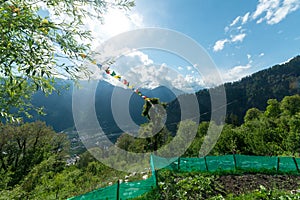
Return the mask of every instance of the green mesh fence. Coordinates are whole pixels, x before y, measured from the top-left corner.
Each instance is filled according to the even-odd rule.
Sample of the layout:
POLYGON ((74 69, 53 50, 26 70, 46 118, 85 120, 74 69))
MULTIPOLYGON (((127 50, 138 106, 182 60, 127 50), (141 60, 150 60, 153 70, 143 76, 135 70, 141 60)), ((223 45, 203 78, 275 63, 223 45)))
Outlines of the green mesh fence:
POLYGON ((167 169, 174 170, 178 169, 178 157, 165 158, 153 155, 152 156, 153 160, 155 169, 163 169, 161 168, 167 169))
POLYGON ((226 155, 224 156, 207 156, 206 158, 206 162, 208 167, 208 171, 216 171, 225 170, 223 171, 231 170, 235 170, 235 164, 233 155, 226 155))
POLYGON ((69 200, 122 200, 134 198, 142 195, 147 192, 151 191, 157 184, 156 176, 155 172, 154 163, 152 156, 150 158, 150 164, 152 175, 151 177, 145 180, 123 183, 118 183, 104 188, 100 188, 98 189, 82 195, 73 197, 68 199, 69 200))
POLYGON ((297 167, 295 161, 295 159, 291 157, 279 157, 279 168, 278 170, 282 172, 298 172, 297 167))
POLYGON ((117 199, 117 196, 118 184, 114 184, 114 185, 103 188, 100 188, 91 192, 78 196, 67 199, 69 200, 106 200, 117 199))
POLYGON ((203 158, 180 158, 179 162, 180 162, 179 170, 187 172, 192 171, 207 171, 206 165, 205 163, 205 159, 203 158))
POLYGON ((295 158, 297 166, 298 171, 299 173, 300 165, 300 158, 295 158))
POLYGON ((236 161, 236 166, 238 169, 245 170, 255 169, 256 170, 277 170, 278 164, 278 157, 259 156, 251 156, 239 155, 235 155, 236 161))
POLYGON ((259 171, 263 172, 266 170, 277 172, 288 173, 298 173, 300 164, 300 158, 286 157, 264 156, 257 156, 235 155, 226 155, 222 156, 208 156, 200 158, 164 158, 153 155, 154 165, 157 170, 162 168, 172 170, 177 170, 185 172, 197 171, 202 172, 206 171, 210 172, 221 171, 232 171, 237 170, 248 171, 253 170, 259 172, 259 171))
POLYGON ((165 158, 153 155, 150 158, 150 163, 152 175, 149 179, 125 183, 117 184, 103 188, 98 189, 82 195, 70 198, 68 200, 102 200, 106 199, 111 200, 121 200, 134 198, 142 195, 147 192, 151 191, 157 185, 156 174, 155 170, 160 169, 177 170, 185 172, 197 171, 202 172, 230 171, 239 170, 246 171, 254 170, 257 172, 263 172, 266 170, 270 170, 273 172, 292 173, 299 174, 300 158, 288 157, 260 156, 233 155, 215 156, 208 156, 200 158, 179 158, 175 157, 171 158, 165 158))
POLYGON ((139 181, 124 183, 120 184, 120 186, 119 195, 120 199, 128 199, 140 196, 145 193, 151 191, 155 186, 156 185, 154 176, 153 176, 148 179, 139 181))

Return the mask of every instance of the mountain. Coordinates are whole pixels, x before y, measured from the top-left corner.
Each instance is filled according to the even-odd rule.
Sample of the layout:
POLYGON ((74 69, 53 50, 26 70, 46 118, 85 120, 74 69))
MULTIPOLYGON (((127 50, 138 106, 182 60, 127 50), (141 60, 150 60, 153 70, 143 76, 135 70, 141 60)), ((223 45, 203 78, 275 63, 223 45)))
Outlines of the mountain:
MULTIPOLYGON (((238 125, 243 122, 243 118, 247 110, 254 107, 263 110, 267 104, 267 100, 272 98, 280 101, 285 96, 292 95, 300 93, 300 56, 297 56, 286 63, 278 65, 272 67, 258 72, 243 78, 239 81, 224 84, 226 93, 227 107, 227 113, 226 122, 238 125)), ((202 121, 208 121, 210 118, 211 109, 210 104, 210 97, 208 89, 204 89, 197 92, 196 94, 199 104, 200 112, 202 121)), ((173 124, 167 127, 173 131, 177 130, 175 125, 180 119, 179 101, 175 100, 168 105, 168 116, 172 116, 168 119, 167 124, 173 124)), ((190 98, 189 95, 185 95, 180 98, 186 99, 190 98)))
MULTIPOLYGON (((239 81, 224 84, 226 92, 227 105, 227 113, 226 122, 238 125, 242 123, 244 115, 249 108, 255 107, 262 110, 267 106, 267 99, 274 98, 280 101, 284 96, 296 94, 300 94, 300 55, 286 63, 278 65, 272 67, 258 72, 243 78, 239 81)), ((114 106, 121 109, 129 109, 130 116, 136 124, 142 124, 148 120, 141 116, 142 107, 144 103, 143 99, 137 95, 133 94, 131 90, 116 87, 104 81, 100 81, 96 91, 96 113, 100 124, 109 134, 122 132, 117 126, 112 113, 111 106, 111 102, 114 102, 114 106), (124 105, 124 96, 130 96, 129 105, 124 105), (113 93, 117 96, 112 97, 113 93)), ((33 100, 33 104, 37 106, 44 106, 47 116, 35 116, 34 120, 39 119, 45 121, 57 131, 61 131, 74 126, 72 111, 72 94, 73 86, 71 81, 57 80, 58 87, 63 87, 70 85, 69 90, 62 90, 60 95, 54 93, 46 97, 41 93, 35 93, 33 100)), ((164 86, 161 86, 151 90, 147 89, 141 89, 142 93, 150 97, 156 97, 160 98, 162 102, 169 102, 167 108, 167 126, 172 132, 176 132, 176 125, 180 120, 180 108, 178 100, 173 92, 164 86)), ((211 111, 209 89, 202 89, 196 93, 200 110, 200 121, 209 121, 211 111)), ((183 100, 188 100, 192 97, 189 93, 177 96, 183 100)), ((121 112, 117 114, 121 116, 125 113, 121 112)), ((192 114, 194 111, 186 109, 192 114)))
MULTIPOLYGON (((129 112, 132 119, 136 124, 141 124, 147 122, 146 118, 141 116, 144 100, 139 96, 135 94, 130 90, 114 86, 104 81, 99 81, 96 91, 95 103, 96 113, 101 127, 109 133, 118 133, 122 132, 116 124, 111 107, 112 103, 116 109, 129 109, 129 112), (126 97, 130 98, 127 106, 125 100, 126 97)), ((56 82, 56 87, 61 88, 60 94, 54 93, 46 97, 42 92, 37 92, 33 97, 32 103, 36 106, 43 106, 46 114, 45 116, 36 116, 30 121, 40 120, 44 121, 51 126, 57 131, 62 131, 74 126, 72 111, 72 101, 73 83, 70 81, 58 79, 56 82)), ((175 99, 176 97, 171 90, 164 86, 160 86, 151 90, 141 88, 140 91, 148 97, 158 97, 163 102, 169 102, 175 99)), ((118 112, 119 118, 126 117, 123 112, 118 112)))

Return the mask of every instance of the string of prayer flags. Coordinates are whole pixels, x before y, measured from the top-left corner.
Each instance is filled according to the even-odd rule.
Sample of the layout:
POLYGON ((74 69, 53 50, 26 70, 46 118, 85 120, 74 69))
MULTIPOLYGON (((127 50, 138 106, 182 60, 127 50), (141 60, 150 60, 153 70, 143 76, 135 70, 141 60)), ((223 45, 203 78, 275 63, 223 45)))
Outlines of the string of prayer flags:
MULTIPOLYGON (((134 92, 140 96, 146 101, 151 103, 151 98, 149 98, 141 93, 139 90, 132 85, 130 85, 130 82, 128 80, 124 79, 122 79, 122 76, 117 74, 115 71, 111 71, 109 66, 104 69, 104 70, 106 73, 106 74, 110 75, 118 80, 125 85, 130 89, 134 91, 134 92)), ((103 65, 99 63, 96 62, 96 60, 90 60, 91 63, 97 65, 97 66, 99 69, 103 69, 103 65)), ((79 53, 79 57, 80 55, 83 59, 87 58, 87 55, 83 53, 79 53)))

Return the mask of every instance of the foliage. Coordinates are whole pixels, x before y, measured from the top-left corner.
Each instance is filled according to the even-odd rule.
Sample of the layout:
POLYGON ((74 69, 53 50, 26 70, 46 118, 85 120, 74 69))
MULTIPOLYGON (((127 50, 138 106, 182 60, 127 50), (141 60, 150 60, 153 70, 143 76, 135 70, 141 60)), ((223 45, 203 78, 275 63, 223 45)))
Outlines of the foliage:
MULTIPOLYGON (((236 125, 240 125, 245 121, 243 121, 246 111, 251 108, 256 108, 260 110, 264 110, 268 104, 266 103, 270 99, 275 99, 280 102, 285 96, 300 94, 300 66, 300 56, 297 56, 286 63, 278 65, 272 67, 255 73, 235 82, 225 83, 224 85, 226 93, 227 107, 227 113, 226 122, 236 125)), ((210 121, 211 105, 209 91, 208 89, 204 89, 197 92, 196 93, 201 113, 201 121, 210 121)), ((175 100, 168 105, 168 116, 171 116, 170 122, 180 122, 180 108, 178 100, 175 100)), ((169 131, 174 132, 176 127, 170 127, 169 131)), ((182 98, 188 98, 186 94, 179 97, 182 98)))
POLYGON ((36 122, 19 125, 14 125, 8 124, 0 126, 0 182, 0 199, 62 199, 88 192, 96 188, 106 186, 111 182, 115 182, 120 178, 125 176, 125 173, 119 172, 106 166, 102 163, 98 162, 87 152, 80 156, 81 159, 74 165, 66 166, 66 160, 68 156, 69 145, 65 135, 61 133, 55 133, 52 129, 41 122, 36 122))
POLYGON ((164 145, 168 143, 171 139, 171 135, 169 131, 164 127, 160 130, 156 130, 157 128, 151 121, 150 123, 142 125, 139 131, 139 137, 136 138, 129 135, 125 133, 119 137, 116 144, 121 148, 128 151, 140 153, 151 152, 157 150, 164 145))
POLYGON ((248 155, 300 155, 299 138, 299 129, 300 125, 299 112, 300 106, 298 103, 299 99, 299 95, 295 95, 293 96, 285 96, 281 102, 273 99, 268 100, 268 105, 265 111, 261 111, 256 108, 252 108, 247 111, 245 117, 245 123, 237 127, 226 125, 225 126, 219 139, 211 154, 217 155, 231 153, 238 153, 248 155))
MULTIPOLYGON (((126 174, 109 168, 97 161, 87 152, 80 155, 80 159, 75 165, 69 166, 65 165, 66 153, 69 147, 65 135, 56 133, 41 122, 20 125, 14 124, 0 125, 0 195, 0 199, 63 199, 88 192, 97 188, 109 185, 109 182, 115 183, 120 178, 126 174)), ((299 155, 300 143, 300 112, 298 103, 299 95, 284 97, 282 101, 270 100, 265 111, 254 109, 248 110, 245 122, 239 126, 225 124, 221 135, 211 154, 217 155, 237 153, 251 155, 299 155)), ((212 174, 182 173, 178 174, 173 171, 162 170, 158 172, 158 188, 138 199, 270 199, 299 199, 299 194, 292 194, 276 189, 272 190, 263 188, 237 196, 233 194, 226 193, 221 185, 216 181, 217 177, 226 175, 219 173, 212 174)), ((142 126, 138 135, 145 137, 138 139, 125 134, 120 137, 117 142, 118 146, 129 151, 138 152, 147 152, 161 148, 173 138, 165 126, 153 136, 147 137, 156 131, 154 124, 151 122, 142 126)), ((196 137, 183 156, 197 156, 209 126, 209 122, 202 122, 198 127, 196 137)), ((182 121, 175 144, 180 147, 184 137, 189 137, 196 123, 191 121, 182 121)))
POLYGON ((2 118, 14 120, 22 114, 24 114, 30 117, 29 109, 33 108, 40 112, 41 110, 33 107, 30 101, 32 95, 36 90, 40 90, 49 95, 55 89, 54 84, 54 78, 60 76, 75 80, 82 76, 89 77, 89 71, 83 66, 82 61, 86 59, 91 59, 90 43, 92 38, 90 32, 84 28, 84 24, 83 19, 86 17, 103 19, 102 18, 108 8, 112 7, 124 9, 128 9, 134 5, 134 2, 129 0, 122 0, 110 3, 106 1, 91 0, 93 1, 69 0, 6 0, 1 1, 0 14, 0 84, 1 82, 0 90, 1 96, 0 105, 1 109, 0 113, 2 118), (58 20, 53 20, 53 18, 45 17, 39 13, 46 7, 58 20), (62 19, 61 13, 65 14, 68 18, 62 19), (85 9, 89 6, 89 10, 85 9))
POLYGON ((8 174, 4 176, 8 182, 4 182, 2 186, 12 187, 19 183, 23 177, 27 175, 34 166, 40 163, 47 158, 52 155, 58 155, 62 156, 66 153, 62 150, 68 148, 68 143, 66 139, 65 135, 60 134, 56 134, 53 130, 45 125, 45 123, 39 122, 28 124, 24 124, 20 126, 16 125, 0 125, 0 163, 1 171, 8 174))
POLYGON ((219 185, 214 181, 215 177, 210 175, 205 175, 194 173, 175 173, 174 171, 164 170, 160 170, 158 173, 158 182, 159 180, 158 188, 150 192, 139 198, 135 198, 140 200, 145 199, 203 199, 207 199, 215 195, 215 191, 222 191, 219 185))
POLYGON ((214 185, 213 181, 214 177, 197 174, 189 173, 191 174, 177 174, 171 171, 164 170, 166 171, 160 171, 158 175, 159 186, 161 194, 161 199, 207 199, 208 197, 213 195, 213 190, 219 186, 214 185))

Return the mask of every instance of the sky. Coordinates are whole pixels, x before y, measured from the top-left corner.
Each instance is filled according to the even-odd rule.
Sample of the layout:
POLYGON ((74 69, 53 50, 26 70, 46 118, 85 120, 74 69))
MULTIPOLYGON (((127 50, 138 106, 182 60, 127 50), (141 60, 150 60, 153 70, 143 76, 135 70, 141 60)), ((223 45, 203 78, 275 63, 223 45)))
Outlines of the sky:
MULTIPOLYGON (((136 0, 136 6, 131 10, 126 12, 119 10, 109 10, 104 17, 104 25, 94 20, 86 19, 85 23, 87 29, 91 30, 94 37, 93 47, 96 51, 99 44, 121 33, 132 30, 149 27, 164 28, 176 31, 186 35, 203 47, 206 52, 214 62, 222 77, 222 82, 230 82, 239 80, 243 77, 272 66, 283 63, 300 54, 300 0, 228 0, 224 1, 218 0, 136 0)), ((194 67, 198 63, 190 63, 176 55, 158 50, 137 50, 117 60, 115 66, 115 71, 120 73, 137 72, 135 77, 131 75, 131 79, 142 84, 146 87, 153 88, 158 86, 162 83, 167 86, 187 90, 191 87, 195 90, 208 86, 203 77, 194 67), (161 74, 163 74, 166 80, 162 80, 161 74)), ((102 77, 110 82, 115 82, 104 76, 102 77)))

